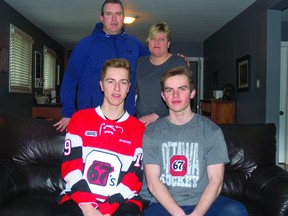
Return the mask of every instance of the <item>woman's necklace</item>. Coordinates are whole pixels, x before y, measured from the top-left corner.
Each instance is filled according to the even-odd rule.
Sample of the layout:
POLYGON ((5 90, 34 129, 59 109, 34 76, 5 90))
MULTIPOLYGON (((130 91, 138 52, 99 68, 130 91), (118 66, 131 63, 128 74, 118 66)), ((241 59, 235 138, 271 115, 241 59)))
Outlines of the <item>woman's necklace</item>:
POLYGON ((166 53, 168 54, 164 57, 160 57, 160 58, 155 57, 153 58, 151 54, 150 56, 150 60, 152 64, 156 65, 160 65, 167 61, 167 59, 172 55, 170 53, 166 53))

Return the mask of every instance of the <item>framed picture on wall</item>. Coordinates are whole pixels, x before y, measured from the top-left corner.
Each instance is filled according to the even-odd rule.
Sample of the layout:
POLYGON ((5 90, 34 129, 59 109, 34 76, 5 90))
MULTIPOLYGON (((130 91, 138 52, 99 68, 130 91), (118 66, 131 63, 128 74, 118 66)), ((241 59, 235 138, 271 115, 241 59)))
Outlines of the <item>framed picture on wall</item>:
POLYGON ((42 88, 43 73, 42 66, 42 53, 41 53, 37 51, 35 51, 35 60, 34 58, 35 64, 35 69, 34 67, 35 73, 35 88, 42 88))
POLYGON ((250 87, 250 55, 247 55, 237 59, 236 62, 237 80, 237 90, 240 91, 248 91, 250 87))

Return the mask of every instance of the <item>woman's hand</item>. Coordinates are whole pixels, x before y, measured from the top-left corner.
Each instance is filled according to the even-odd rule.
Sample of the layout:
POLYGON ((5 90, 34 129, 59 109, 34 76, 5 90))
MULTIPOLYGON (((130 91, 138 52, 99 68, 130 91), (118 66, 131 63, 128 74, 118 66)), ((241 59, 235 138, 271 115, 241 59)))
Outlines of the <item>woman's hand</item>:
POLYGON ((157 120, 158 118, 159 120, 159 116, 157 114, 153 113, 151 114, 149 114, 141 117, 139 120, 144 123, 146 127, 157 120))

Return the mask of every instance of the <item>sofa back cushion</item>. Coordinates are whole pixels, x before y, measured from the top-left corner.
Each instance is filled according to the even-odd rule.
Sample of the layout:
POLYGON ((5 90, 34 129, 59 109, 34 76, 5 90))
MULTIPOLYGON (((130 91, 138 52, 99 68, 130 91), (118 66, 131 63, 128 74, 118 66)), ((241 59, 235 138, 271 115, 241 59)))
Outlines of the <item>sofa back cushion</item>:
MULTIPOLYGON (((28 189, 33 190, 46 190, 52 192, 60 192, 64 187, 64 182, 61 177, 61 163, 65 133, 58 132, 53 125, 55 123, 40 119, 20 118, 2 118, 0 120, 0 161, 13 161, 18 169, 19 174, 23 175, 26 180, 28 189)), ((230 161, 226 166, 222 194, 236 198, 241 198, 245 185, 251 174, 256 168, 274 164, 276 159, 276 129, 275 124, 235 124, 219 125, 223 132, 227 145, 230 161)))
POLYGON ((16 118, 9 117, 9 118, 2 117, 0 120, 0 160, 10 161, 16 164, 20 173, 21 172, 26 179, 26 181, 30 190, 46 190, 52 192, 58 192, 64 188, 64 183, 61 177, 61 161, 65 136, 65 133, 60 133, 53 127, 53 123, 42 119, 16 118))
POLYGON ((227 145, 230 163, 226 165, 225 170, 224 183, 222 193, 223 194, 233 197, 241 197, 244 189, 244 187, 251 174, 256 168, 260 168, 264 166, 271 165, 275 164, 276 160, 276 126, 272 123, 262 124, 231 124, 219 125, 223 131, 224 135, 227 145))

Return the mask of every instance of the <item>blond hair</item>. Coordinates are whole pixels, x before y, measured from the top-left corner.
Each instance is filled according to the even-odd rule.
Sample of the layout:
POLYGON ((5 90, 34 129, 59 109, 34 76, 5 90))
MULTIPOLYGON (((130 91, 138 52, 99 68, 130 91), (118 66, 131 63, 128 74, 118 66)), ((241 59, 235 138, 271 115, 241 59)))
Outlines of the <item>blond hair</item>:
POLYGON ((167 23, 163 22, 159 23, 154 24, 150 27, 148 37, 146 41, 148 42, 150 40, 154 38, 155 38, 158 33, 163 32, 167 37, 168 41, 170 41, 171 33, 170 34, 170 29, 167 23))

